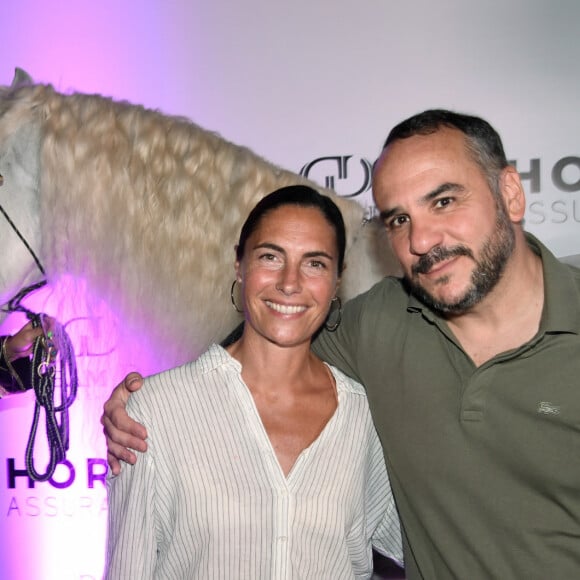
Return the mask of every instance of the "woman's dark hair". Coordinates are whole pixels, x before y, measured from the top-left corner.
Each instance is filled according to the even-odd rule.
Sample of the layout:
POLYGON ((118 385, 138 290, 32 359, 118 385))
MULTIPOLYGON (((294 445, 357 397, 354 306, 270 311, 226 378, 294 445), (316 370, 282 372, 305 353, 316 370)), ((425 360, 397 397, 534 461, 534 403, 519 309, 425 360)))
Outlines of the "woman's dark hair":
POLYGON ((508 163, 500 136, 488 122, 481 118, 442 109, 431 109, 413 116, 401 122, 391 130, 384 144, 383 149, 395 141, 418 135, 427 135, 435 133, 442 127, 452 128, 461 131, 465 137, 467 149, 472 158, 480 167, 495 195, 499 195, 500 188, 499 183, 502 170, 507 167, 508 163))
POLYGON ((341 275, 344 267, 344 260, 346 245, 346 237, 344 221, 340 210, 330 198, 321 194, 309 186, 301 185, 292 185, 278 189, 261 199, 252 210, 242 227, 236 251, 236 257, 238 261, 242 260, 247 240, 258 227, 263 217, 273 210, 286 205, 318 209, 335 232, 338 254, 338 274, 341 275))

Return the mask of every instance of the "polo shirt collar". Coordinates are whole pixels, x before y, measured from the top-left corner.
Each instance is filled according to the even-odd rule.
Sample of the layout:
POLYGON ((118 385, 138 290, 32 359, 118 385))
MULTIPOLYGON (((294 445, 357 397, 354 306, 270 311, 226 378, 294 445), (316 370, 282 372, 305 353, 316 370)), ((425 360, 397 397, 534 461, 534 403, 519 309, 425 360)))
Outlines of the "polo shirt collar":
POLYGON ((561 262, 532 234, 526 233, 526 237, 529 245, 542 259, 544 279, 544 305, 539 329, 540 333, 559 333, 557 332, 580 334, 580 286, 578 282, 579 274, 577 270, 561 262))

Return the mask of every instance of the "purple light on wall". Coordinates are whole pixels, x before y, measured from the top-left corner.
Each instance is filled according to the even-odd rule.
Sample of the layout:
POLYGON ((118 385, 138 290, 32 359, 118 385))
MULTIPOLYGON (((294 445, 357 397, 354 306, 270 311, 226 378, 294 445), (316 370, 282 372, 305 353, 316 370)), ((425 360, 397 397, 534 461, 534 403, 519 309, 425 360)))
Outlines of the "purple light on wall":
MULTIPOLYGON (((51 313, 66 325, 76 350, 80 384, 77 399, 70 410, 71 432, 70 467, 59 466, 52 482, 36 483, 33 488, 22 474, 25 449, 34 411, 34 399, 31 393, 0 400, 0 529, 0 558, 3 578, 14 580, 51 580, 100 578, 103 571, 107 513, 102 461, 105 456, 104 440, 99 422, 103 402, 114 385, 131 369, 139 369, 145 374, 158 370, 156 356, 144 341, 123 336, 123 325, 111 311, 78 282, 71 285, 65 282, 40 293, 26 303, 30 308, 51 313)), ((181 6, 159 2, 142 3, 135 0, 120 3, 110 0, 94 3, 66 0, 57 4, 34 0, 22 0, 3 5, 3 36, 1 84, 11 84, 14 67, 24 68, 36 81, 53 84, 57 90, 102 94, 169 111, 175 111, 171 78, 167 72, 184 70, 191 65, 193 54, 180 54, 177 60, 168 53, 172 48, 172 27, 179 26, 181 6)), ((12 314, 0 328, 2 334, 13 332, 26 321, 12 314)), ((44 466, 39 449, 39 471, 44 466)), ((41 430, 37 438, 41 444, 44 434, 41 430)))

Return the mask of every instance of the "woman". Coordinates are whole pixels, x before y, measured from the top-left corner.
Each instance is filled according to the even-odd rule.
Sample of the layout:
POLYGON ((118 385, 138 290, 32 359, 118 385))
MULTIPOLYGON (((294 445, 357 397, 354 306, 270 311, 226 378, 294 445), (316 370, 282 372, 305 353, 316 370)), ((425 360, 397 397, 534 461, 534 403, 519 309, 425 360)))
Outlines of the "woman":
MULTIPOLYGON (((369 578, 372 572, 371 542, 386 555, 401 561, 400 534, 380 444, 373 426, 363 388, 316 357, 309 348, 313 335, 326 321, 337 292, 344 261, 345 233, 341 213, 330 199, 303 185, 279 189, 258 203, 243 226, 236 250, 235 273, 245 321, 242 337, 225 349, 215 344, 196 361, 149 378, 145 387, 131 398, 128 407, 132 416, 147 427, 150 450, 109 482, 108 578, 217 578, 236 579, 293 578, 324 579, 369 578)), ((232 300, 236 306, 236 293, 232 286, 232 300)))

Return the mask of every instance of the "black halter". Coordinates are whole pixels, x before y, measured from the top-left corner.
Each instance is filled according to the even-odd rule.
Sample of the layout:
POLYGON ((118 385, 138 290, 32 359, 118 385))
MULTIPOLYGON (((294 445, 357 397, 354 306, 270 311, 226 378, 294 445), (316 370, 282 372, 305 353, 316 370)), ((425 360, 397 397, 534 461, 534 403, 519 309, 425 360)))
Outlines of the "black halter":
MULTIPOLYGON (((68 409, 75 399, 78 386, 78 379, 74 352, 69 336, 61 325, 55 321, 52 328, 48 329, 45 323, 45 314, 32 312, 20 303, 28 295, 47 284, 45 279, 19 291, 2 310, 8 312, 23 312, 35 327, 42 326, 43 334, 34 341, 30 373, 30 377, 26 377, 27 386, 34 389, 36 398, 35 411, 26 450, 26 469, 30 478, 36 481, 45 481, 51 478, 58 463, 64 461, 69 445, 69 424, 68 409), (43 474, 36 471, 33 458, 34 446, 41 408, 45 409, 46 421, 46 432, 50 456, 46 470, 43 474), (60 403, 55 405, 55 382, 60 386, 60 403), (57 418, 57 412, 61 414, 59 422, 57 418)), ((40 272, 45 276, 45 271, 35 252, 1 205, 0 210, 14 231, 32 256, 40 272)), ((0 174, 0 187, 3 183, 3 178, 0 174)))
MULTIPOLYGON (((10 217, 1 204, 0 205, 0 211, 4 216, 8 223, 30 253, 43 276, 47 276, 46 275, 45 271, 39 259, 34 251, 19 230, 10 217)), ((4 178, 0 173, 0 186, 3 186, 4 178)))

